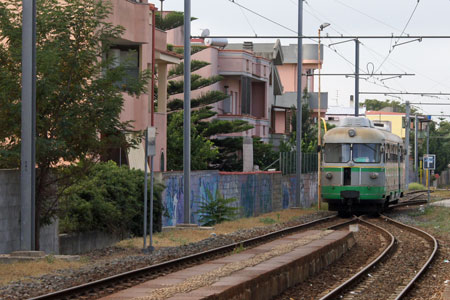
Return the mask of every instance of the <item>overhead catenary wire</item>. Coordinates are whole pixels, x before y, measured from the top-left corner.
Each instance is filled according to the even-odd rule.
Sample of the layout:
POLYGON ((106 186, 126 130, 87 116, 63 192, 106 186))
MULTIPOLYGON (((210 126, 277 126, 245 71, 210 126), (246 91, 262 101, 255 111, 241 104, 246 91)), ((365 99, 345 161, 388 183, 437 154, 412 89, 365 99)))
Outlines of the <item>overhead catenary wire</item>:
MULTIPOLYGON (((327 35, 322 37, 325 39, 375 39, 396 38, 398 42, 398 40, 407 38, 434 39, 450 39, 450 36, 444 35, 413 36, 402 36, 404 35, 396 36, 345 36, 341 34, 340 36, 331 36, 327 35)), ((238 3, 234 0, 227 0, 230 2, 274 24, 292 32, 297 34, 296 31, 259 13, 238 3)), ((280 38, 278 39, 287 38, 292 39, 300 37, 298 36, 211 36, 211 38, 255 38, 259 39, 264 38, 280 38)), ((367 82, 374 85, 394 91, 398 92, 405 93, 404 91, 387 86, 383 81, 379 81, 382 83, 377 83, 374 79, 362 78, 367 82)), ((339 56, 352 66, 354 66, 354 63, 341 54, 336 49, 324 44, 328 48, 339 56)), ((316 37, 308 36, 302 36, 302 38, 311 40, 317 43, 316 37)), ((403 34, 412 18, 413 14, 412 14, 409 19, 402 33, 403 34)), ((362 74, 361 75, 365 74, 364 70, 360 69, 362 74)), ((385 94, 390 92, 386 92, 385 94)))
POLYGON ((389 24, 374 17, 360 10, 353 7, 348 4, 344 3, 343 2, 339 0, 334 0, 338 3, 359 13, 360 14, 373 20, 385 26, 400 32, 402 30, 400 29, 395 27, 389 24))
POLYGON ((242 7, 239 6, 239 8, 242 13, 248 24, 254 33, 256 37, 257 35, 257 34, 254 28, 250 22, 247 16, 242 8, 242 7))
MULTIPOLYGON (((392 52, 397 45, 400 38, 397 37, 397 39, 393 46, 392 44, 390 48, 390 49, 384 60, 382 62, 378 67, 376 70, 376 72, 378 72, 384 64, 389 57, 392 52)), ((420 0, 417 0, 417 2, 409 18, 400 35, 402 37, 406 30, 415 13, 420 2, 420 0)))
MULTIPOLYGON (((246 7, 243 5, 238 3, 234 0, 227 0, 234 4, 268 21, 281 27, 294 33, 298 34, 298 32, 292 29, 261 14, 251 9, 246 7)), ((333 50, 337 55, 343 59, 352 66, 355 66, 354 63, 338 52, 337 49, 333 48, 328 45, 324 45, 331 50, 333 50)), ((368 78, 363 79, 365 80, 369 83, 377 85, 384 88, 390 89, 391 91, 396 89, 389 88, 386 84, 383 83, 382 85, 376 83, 375 81, 371 82, 368 78)), ((317 43, 318 42, 315 37, 303 37, 311 40, 317 43)), ((366 72, 360 68, 361 74, 362 75, 366 72)), ((344 37, 341 34, 340 38, 344 37)), ((331 38, 328 36, 326 36, 326 38, 331 38)), ((257 37, 251 37, 254 38, 259 38, 257 37)))

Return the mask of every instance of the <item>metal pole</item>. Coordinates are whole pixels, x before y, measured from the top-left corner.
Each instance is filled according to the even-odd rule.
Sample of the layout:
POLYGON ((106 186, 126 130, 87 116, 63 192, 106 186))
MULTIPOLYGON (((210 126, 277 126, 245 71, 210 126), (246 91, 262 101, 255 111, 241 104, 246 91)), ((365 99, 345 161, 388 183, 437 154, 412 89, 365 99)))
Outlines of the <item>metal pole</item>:
POLYGON ((321 208, 321 126, 320 122, 321 114, 321 79, 320 75, 321 71, 321 62, 320 35, 321 31, 319 28, 318 33, 318 59, 319 63, 318 68, 318 114, 317 122, 318 128, 318 185, 318 210, 322 209, 321 208))
POLYGON ((191 79, 191 75, 190 71, 191 65, 190 41, 191 27, 191 0, 185 0, 184 3, 184 136, 183 159, 184 181, 183 191, 184 195, 184 224, 190 224, 190 179, 191 157, 190 158, 191 150, 191 139, 190 135, 191 129, 191 105, 190 101, 191 79))
POLYGON ((409 162, 409 149, 410 129, 410 105, 409 101, 406 101, 406 116, 405 135, 405 148, 406 152, 405 159, 405 189, 408 189, 409 183, 409 167, 410 169, 409 162))
POLYGON ((154 170, 153 172, 154 167, 153 162, 154 157, 152 154, 150 158, 151 163, 150 168, 151 168, 150 189, 150 212, 149 231, 150 239, 149 246, 149 250, 152 251, 154 250, 153 245, 153 239, 152 241, 153 233, 153 196, 154 176, 154 170))
POLYGON ((355 39, 355 116, 358 117, 359 115, 359 40, 357 39, 355 39))
POLYGON ((301 204, 301 180, 302 154, 301 148, 302 124, 302 72, 302 40, 303 6, 303 0, 299 0, 298 9, 298 42, 297 75, 297 105, 296 128, 296 148, 297 152, 296 169, 296 205, 298 208, 301 204))
POLYGON ((419 182, 418 169, 418 122, 417 113, 415 116, 415 126, 414 145, 414 159, 415 175, 416 181, 419 182))
POLYGON ((36 121, 36 45, 36 0, 23 0, 22 23, 22 94, 21 117, 21 220, 21 227, 20 246, 21 250, 36 250, 35 231, 35 151, 36 121))
MULTIPOLYGON (((427 177, 427 189, 428 199, 428 203, 430 203, 430 193, 429 176, 429 170, 427 167, 427 177)), ((429 154, 429 131, 430 123, 427 123, 427 157, 429 154)), ((428 168, 428 164, 427 165, 428 168)))
POLYGON ((145 133, 145 154, 144 175, 144 210, 143 231, 143 239, 144 237, 143 244, 143 249, 145 250, 146 249, 146 245, 147 225, 147 190, 148 172, 147 168, 148 160, 148 130, 146 130, 145 133))

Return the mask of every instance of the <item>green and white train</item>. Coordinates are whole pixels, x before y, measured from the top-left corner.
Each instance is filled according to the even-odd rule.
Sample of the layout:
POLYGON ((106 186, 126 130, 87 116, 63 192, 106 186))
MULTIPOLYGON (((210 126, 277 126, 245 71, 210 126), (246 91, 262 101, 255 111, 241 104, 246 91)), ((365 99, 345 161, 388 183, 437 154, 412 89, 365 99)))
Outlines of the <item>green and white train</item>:
POLYGON ((364 117, 348 117, 342 121, 340 126, 327 131, 323 138, 323 158, 321 166, 321 180, 322 184, 321 195, 323 200, 328 203, 329 210, 336 211, 343 215, 354 213, 380 212, 391 204, 397 202, 403 196, 405 171, 404 164, 404 144, 401 138, 385 130, 375 127, 371 121, 364 117))

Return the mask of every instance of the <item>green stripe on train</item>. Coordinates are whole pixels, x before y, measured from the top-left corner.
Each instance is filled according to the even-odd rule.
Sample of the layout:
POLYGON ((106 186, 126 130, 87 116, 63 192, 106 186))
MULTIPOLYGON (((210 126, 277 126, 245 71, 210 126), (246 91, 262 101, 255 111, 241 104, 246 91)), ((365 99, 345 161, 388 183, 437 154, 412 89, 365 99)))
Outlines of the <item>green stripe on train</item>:
POLYGON ((340 192, 343 191, 360 191, 360 199, 378 199, 382 198, 386 193, 386 187, 378 187, 356 186, 322 186, 322 197, 325 199, 341 199, 340 192))
MULTIPOLYGON (((385 168, 381 167, 352 167, 351 170, 351 172, 385 172, 385 168)), ((342 172, 342 169, 345 167, 323 167, 322 170, 324 172, 342 172)))

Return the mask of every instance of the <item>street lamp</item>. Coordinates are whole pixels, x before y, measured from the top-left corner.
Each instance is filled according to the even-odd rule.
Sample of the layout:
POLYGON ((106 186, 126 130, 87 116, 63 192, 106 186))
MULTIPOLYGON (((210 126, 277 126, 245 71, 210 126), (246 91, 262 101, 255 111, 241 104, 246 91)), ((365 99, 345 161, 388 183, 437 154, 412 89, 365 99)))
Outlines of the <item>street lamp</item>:
POLYGON ((321 126, 320 122, 321 118, 321 83, 320 79, 321 69, 321 54, 320 47, 321 49, 320 36, 321 32, 325 28, 331 25, 329 24, 331 23, 324 23, 322 24, 321 24, 318 30, 318 114, 317 118, 318 134, 318 208, 320 211, 321 207, 321 149, 321 126))

